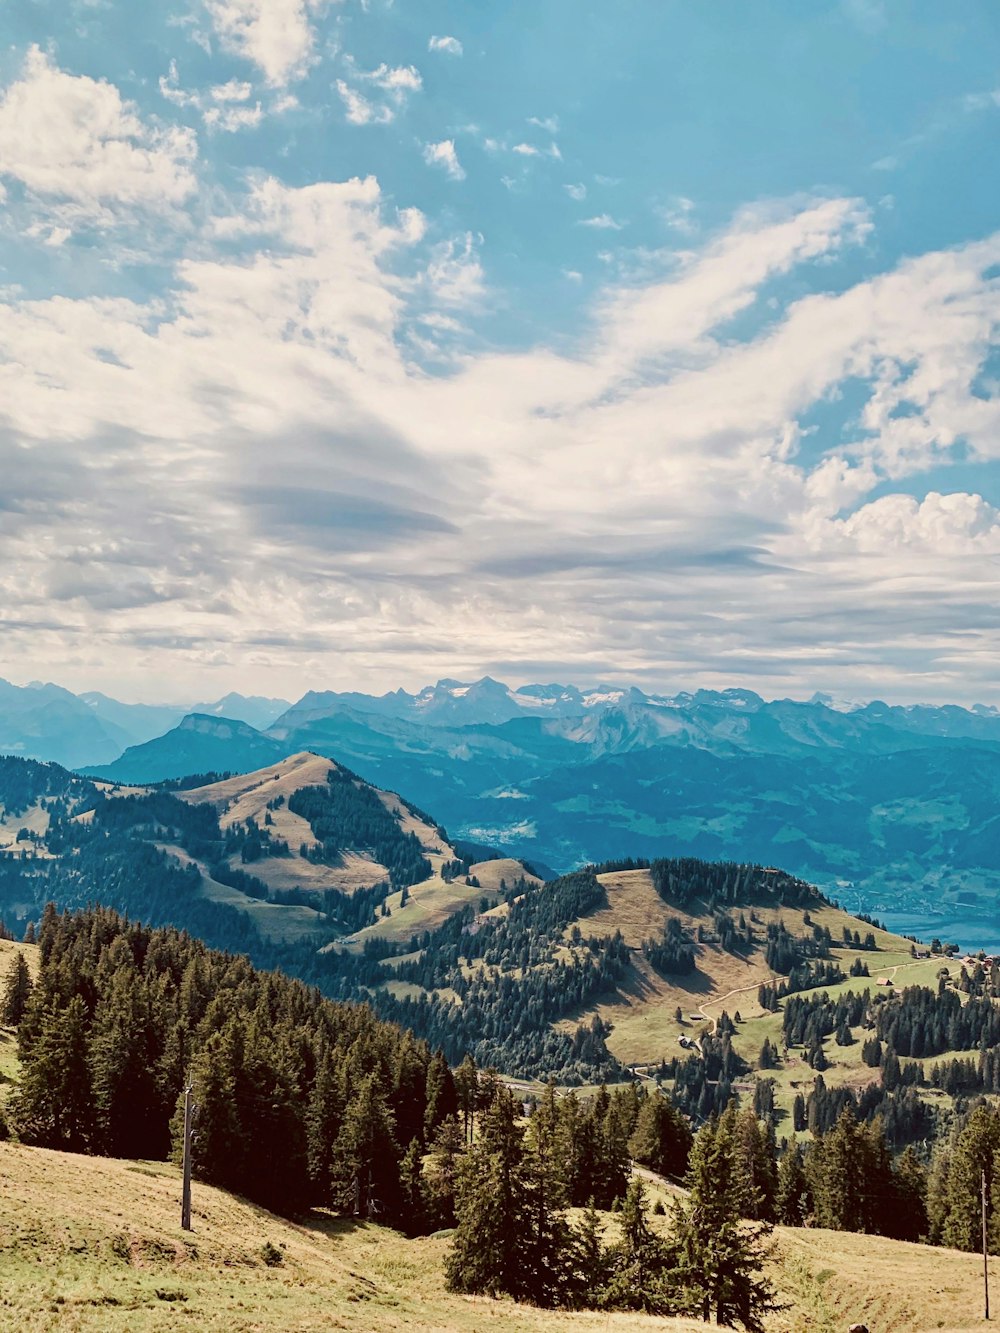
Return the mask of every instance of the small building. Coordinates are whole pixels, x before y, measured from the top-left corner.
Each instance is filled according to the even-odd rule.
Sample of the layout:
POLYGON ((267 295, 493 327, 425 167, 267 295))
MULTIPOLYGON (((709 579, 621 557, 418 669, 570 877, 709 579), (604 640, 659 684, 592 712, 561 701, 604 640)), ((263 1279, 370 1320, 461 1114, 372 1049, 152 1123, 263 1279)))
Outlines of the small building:
POLYGON ((887 977, 879 977, 876 981, 876 985, 881 987, 892 988, 893 986, 893 980, 887 977))

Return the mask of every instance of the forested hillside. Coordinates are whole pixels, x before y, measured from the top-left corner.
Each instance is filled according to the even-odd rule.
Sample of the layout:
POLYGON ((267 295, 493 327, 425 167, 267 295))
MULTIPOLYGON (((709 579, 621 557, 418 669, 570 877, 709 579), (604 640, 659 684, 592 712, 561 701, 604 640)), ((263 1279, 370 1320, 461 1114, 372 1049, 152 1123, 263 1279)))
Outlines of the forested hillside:
MULTIPOLYGON (((847 1096, 825 1101, 818 1081, 802 1140, 758 1097, 701 1121, 646 1079, 582 1094, 545 1087, 525 1104, 468 1057, 455 1069, 439 1053, 360 1007, 334 1004, 295 980, 257 972, 242 959, 214 952, 180 932, 130 924, 103 908, 68 916, 49 908, 38 929, 37 970, 18 968, 16 947, 7 947, 0 1021, 15 1024, 20 1064, 0 1124, 26 1144, 43 1148, 164 1160, 178 1151, 178 1095, 190 1077, 199 1107, 194 1152, 195 1178, 304 1220, 317 1208, 419 1234, 452 1228, 447 1244, 430 1251, 449 1290, 572 1310, 704 1317, 759 1333, 790 1327, 828 1329, 833 1311, 869 1311, 873 1329, 925 1329, 903 1292, 866 1285, 859 1256, 830 1233, 855 1232, 923 1243, 927 1267, 908 1257, 912 1277, 961 1269, 949 1254, 934 1269, 929 1244, 973 1251, 980 1241, 980 1198, 968 1185, 985 1173, 990 1248, 1000 1252, 1000 1112, 984 1102, 963 1104, 912 1140, 889 1113, 918 1086, 914 1078, 897 1083, 897 1050, 919 1029, 968 1044, 991 1042, 999 978, 980 968, 966 974, 969 990, 909 990, 900 1000, 787 996, 777 1003, 791 1039, 822 1045, 826 1034, 866 1026, 869 1060, 881 1051, 882 1113, 847 1096), (806 1227, 826 1228, 822 1255, 843 1254, 844 1270, 825 1297, 807 1268, 806 1227), (784 1227, 778 1260, 767 1248, 775 1226, 784 1227)), ((178 1243, 174 1282, 199 1288, 197 1250, 221 1244, 200 1193, 194 1249, 178 1243)), ((239 1261, 251 1269, 302 1263, 298 1248, 268 1238, 239 1261)), ((11 1255, 18 1284, 28 1232, 5 1213, 0 1194, 0 1255, 11 1255)), ((100 1242, 128 1265, 142 1240, 121 1230, 100 1242)), ((563 886, 564 900, 587 893, 587 880, 563 886)), ((46 1230, 34 1223, 33 1248, 46 1230)))

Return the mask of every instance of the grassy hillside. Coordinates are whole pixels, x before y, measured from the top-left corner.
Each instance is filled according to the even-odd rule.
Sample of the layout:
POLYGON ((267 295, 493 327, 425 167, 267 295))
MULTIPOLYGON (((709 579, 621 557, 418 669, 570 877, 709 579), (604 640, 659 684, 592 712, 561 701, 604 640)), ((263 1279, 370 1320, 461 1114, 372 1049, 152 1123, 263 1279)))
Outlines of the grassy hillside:
MULTIPOLYGON (((567 1029, 596 1014, 613 1027, 607 1043, 613 1054, 625 1064, 653 1063, 677 1053, 679 1037, 696 1035, 700 1024, 710 1026, 724 1010, 780 1027, 780 1016, 764 1015, 757 1002, 758 987, 764 982, 784 979, 767 966, 763 936, 768 923, 780 921, 792 935, 806 940, 815 925, 829 928, 834 941, 830 956, 847 971, 856 957, 867 960, 872 977, 851 978, 838 987, 824 987, 834 995, 839 990, 872 987, 880 975, 898 978, 899 984, 929 983, 941 965, 941 958, 914 962, 909 941, 861 922, 835 907, 822 905, 753 908, 756 944, 737 953, 725 950, 711 938, 696 947, 696 970, 686 975, 661 975, 640 952, 643 941, 661 935, 669 917, 678 918, 693 938, 700 928, 711 937, 714 922, 705 902, 696 901, 682 908, 666 903, 655 890, 649 870, 630 870, 598 875, 606 894, 607 904, 576 922, 585 934, 610 935, 619 930, 632 951, 630 964, 618 988, 565 1021, 567 1029), (877 952, 861 953, 855 948, 837 947, 845 928, 875 935, 877 952), (675 1022, 676 1009, 682 1009, 683 1023, 675 1022)), ((741 1032, 744 1045, 758 1048, 771 1029, 749 1022, 741 1032)))
MULTIPOLYGON (((215 1189, 195 1184, 193 1232, 179 1230, 179 1176, 172 1166, 81 1157, 2 1143, 0 1147, 0 1328, 39 1333, 55 1328, 150 1333, 178 1320, 187 1329, 248 1333, 252 1330, 342 1329, 381 1333, 401 1329, 539 1333, 654 1328, 693 1333, 704 1324, 624 1315, 549 1313, 502 1302, 452 1296, 443 1289, 442 1264, 448 1241, 442 1236, 411 1240, 372 1225, 356 1225, 316 1213, 296 1225, 215 1189), (264 1246, 272 1246, 282 1257, 275 1267, 265 1263, 264 1246)), ((976 1256, 839 1233, 778 1229, 774 1273, 788 1308, 771 1319, 773 1333, 837 1333, 855 1320, 865 1321, 874 1333, 969 1329, 980 1323, 981 1263, 976 1256)))

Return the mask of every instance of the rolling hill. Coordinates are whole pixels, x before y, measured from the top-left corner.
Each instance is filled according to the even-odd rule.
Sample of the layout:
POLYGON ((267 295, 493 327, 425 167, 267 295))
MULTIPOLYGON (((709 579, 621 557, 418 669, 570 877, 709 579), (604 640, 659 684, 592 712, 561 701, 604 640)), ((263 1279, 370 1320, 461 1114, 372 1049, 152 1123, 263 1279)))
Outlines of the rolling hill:
MULTIPOLYGON (((454 1296, 444 1290, 442 1266, 448 1243, 446 1234, 411 1240, 375 1225, 346 1222, 318 1212, 291 1223, 213 1187, 195 1184, 193 1232, 179 1230, 179 1172, 167 1164, 79 1156, 0 1142, 0 1265, 4 1276, 0 1328, 46 1333, 56 1325, 91 1333, 150 1333, 176 1323, 192 1329, 243 1333, 330 1328, 376 1333, 407 1329, 469 1333, 488 1327, 502 1333, 563 1333, 650 1328, 695 1333, 706 1326, 698 1322, 621 1314, 548 1312, 503 1301, 454 1296)), ((773 1271, 787 1309, 769 1320, 769 1333, 837 1333, 861 1320, 875 1333, 917 1333, 978 1327, 981 1322, 982 1261, 975 1255, 838 1232, 778 1228, 773 1271)), ((991 1278, 1000 1275, 995 1258, 990 1260, 991 1278)))

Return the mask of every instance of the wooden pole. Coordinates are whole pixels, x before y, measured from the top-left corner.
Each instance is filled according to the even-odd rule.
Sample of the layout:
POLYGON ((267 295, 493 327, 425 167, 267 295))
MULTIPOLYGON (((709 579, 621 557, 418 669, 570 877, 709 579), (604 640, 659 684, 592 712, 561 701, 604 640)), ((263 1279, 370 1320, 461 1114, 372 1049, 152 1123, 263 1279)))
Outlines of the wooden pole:
POLYGON ((987 1227, 987 1183, 985 1169, 981 1175, 981 1215, 983 1266, 985 1320, 990 1320, 989 1297, 987 1227))
POLYGON ((193 1107, 192 1098, 193 1088, 190 1082, 185 1088, 182 1164, 182 1194, 181 1223, 182 1229, 191 1231, 191 1146, 193 1107))

